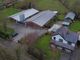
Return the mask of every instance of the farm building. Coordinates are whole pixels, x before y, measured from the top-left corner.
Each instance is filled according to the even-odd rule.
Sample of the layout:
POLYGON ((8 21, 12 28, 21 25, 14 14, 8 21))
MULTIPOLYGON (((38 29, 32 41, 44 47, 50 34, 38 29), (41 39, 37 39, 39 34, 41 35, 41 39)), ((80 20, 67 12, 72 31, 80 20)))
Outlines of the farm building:
POLYGON ((78 34, 74 32, 70 32, 67 28, 68 27, 63 27, 58 30, 57 31, 56 35, 53 35, 52 38, 52 44, 61 49, 65 50, 69 52, 74 51, 76 45, 78 40, 79 36, 78 34))
POLYGON ((68 12, 66 16, 65 17, 64 21, 70 22, 74 21, 74 20, 76 16, 77 15, 73 12, 68 12))
POLYGON ((53 11, 47 10, 45 11, 43 11, 37 14, 30 18, 25 21, 27 25, 27 26, 36 27, 44 27, 50 20, 51 22, 51 18, 52 19, 56 16, 58 12, 57 11, 53 11))
POLYGON ((8 17, 16 21, 17 22, 22 22, 22 23, 28 18, 39 12, 38 10, 31 8, 32 9, 25 10, 15 14, 8 17))

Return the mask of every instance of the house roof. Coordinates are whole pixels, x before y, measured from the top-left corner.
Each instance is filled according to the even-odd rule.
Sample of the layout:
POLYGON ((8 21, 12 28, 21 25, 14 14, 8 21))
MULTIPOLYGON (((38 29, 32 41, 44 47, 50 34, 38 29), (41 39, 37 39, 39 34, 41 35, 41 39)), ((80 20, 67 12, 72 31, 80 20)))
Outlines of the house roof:
POLYGON ((59 34, 63 37, 65 36, 63 35, 65 35, 69 32, 68 27, 62 27, 55 32, 59 34))
POLYGON ((65 19, 70 18, 68 19, 74 20, 75 16, 76 16, 74 12, 70 12, 66 14, 68 15, 65 16, 65 19))
POLYGON ((78 37, 79 37, 77 33, 73 32, 69 32, 69 34, 64 35, 64 38, 65 40, 76 44, 77 40, 78 42, 78 37))
POLYGON ((58 31, 57 29, 57 33, 61 35, 65 40, 70 42, 75 43, 77 42, 78 38, 79 37, 77 33, 73 32, 70 32, 67 27, 64 27, 60 28, 58 31))
POLYGON ((40 26, 40 27, 44 26, 47 22, 55 16, 56 16, 57 12, 58 11, 54 11, 46 10, 47 11, 43 11, 30 18, 25 21, 26 22, 32 22, 40 26))
POLYGON ((70 50, 74 50, 75 44, 74 46, 70 45, 67 44, 67 40, 66 42, 63 37, 60 35, 56 35, 52 37, 52 42, 56 45, 60 47, 63 47, 70 50), (58 40, 62 39, 64 41, 61 42, 58 40), (54 38, 54 37, 56 37, 55 41, 54 38))
POLYGON ((71 19, 68 18, 63 20, 66 22, 67 22, 71 23, 72 22, 71 19))
POLYGON ((59 41, 59 39, 62 39, 63 41, 63 43, 67 43, 61 35, 56 35, 52 37, 52 39, 53 41, 55 36, 57 38, 54 40, 59 41))
POLYGON ((55 24, 47 31, 51 32, 51 31, 55 32, 60 28, 63 26, 59 24, 55 24))
POLYGON ((38 10, 31 8, 32 9, 25 10, 15 14, 11 16, 8 16, 11 18, 17 21, 22 21, 20 19, 20 15, 24 15, 25 20, 26 19, 35 14, 39 12, 38 10))

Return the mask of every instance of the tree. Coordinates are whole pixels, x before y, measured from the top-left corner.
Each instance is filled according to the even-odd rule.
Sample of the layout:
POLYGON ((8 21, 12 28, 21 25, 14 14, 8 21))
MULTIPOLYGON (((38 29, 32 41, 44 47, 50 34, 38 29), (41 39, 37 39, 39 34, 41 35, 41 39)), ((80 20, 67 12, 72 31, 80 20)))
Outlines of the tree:
POLYGON ((71 8, 72 12, 73 10, 79 17, 80 11, 80 0, 77 0, 73 5, 71 8))
POLYGON ((8 31, 7 30, 7 23, 4 19, 3 24, 4 32, 8 31))
POLYGON ((20 60, 21 53, 21 49, 19 45, 16 50, 16 52, 17 60, 20 60))
POLYGON ((30 2, 29 1, 28 8, 32 8, 32 3, 30 2))
POLYGON ((44 60, 44 54, 41 50, 34 47, 29 47, 27 52, 35 58, 39 60, 44 60))

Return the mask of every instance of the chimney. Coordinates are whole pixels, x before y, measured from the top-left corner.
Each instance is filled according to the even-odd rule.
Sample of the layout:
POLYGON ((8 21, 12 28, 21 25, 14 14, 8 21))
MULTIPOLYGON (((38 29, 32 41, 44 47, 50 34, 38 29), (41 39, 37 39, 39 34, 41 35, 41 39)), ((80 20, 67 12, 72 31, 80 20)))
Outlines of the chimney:
POLYGON ((22 14, 18 17, 20 17, 20 21, 24 21, 25 20, 25 16, 26 15, 22 14))

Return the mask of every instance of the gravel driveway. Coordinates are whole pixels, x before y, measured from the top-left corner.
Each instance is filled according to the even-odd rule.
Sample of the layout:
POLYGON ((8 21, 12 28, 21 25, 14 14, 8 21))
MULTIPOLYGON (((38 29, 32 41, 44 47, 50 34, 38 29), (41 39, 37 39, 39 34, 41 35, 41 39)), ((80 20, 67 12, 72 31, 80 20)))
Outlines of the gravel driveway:
POLYGON ((14 29, 15 29, 15 31, 19 34, 17 36, 12 39, 14 40, 12 41, 17 42, 22 38, 26 36, 30 33, 37 32, 39 32, 39 34, 43 34, 48 31, 44 29, 34 29, 27 27, 26 27, 22 24, 15 24, 17 23, 13 24, 12 26, 9 26, 14 29))

